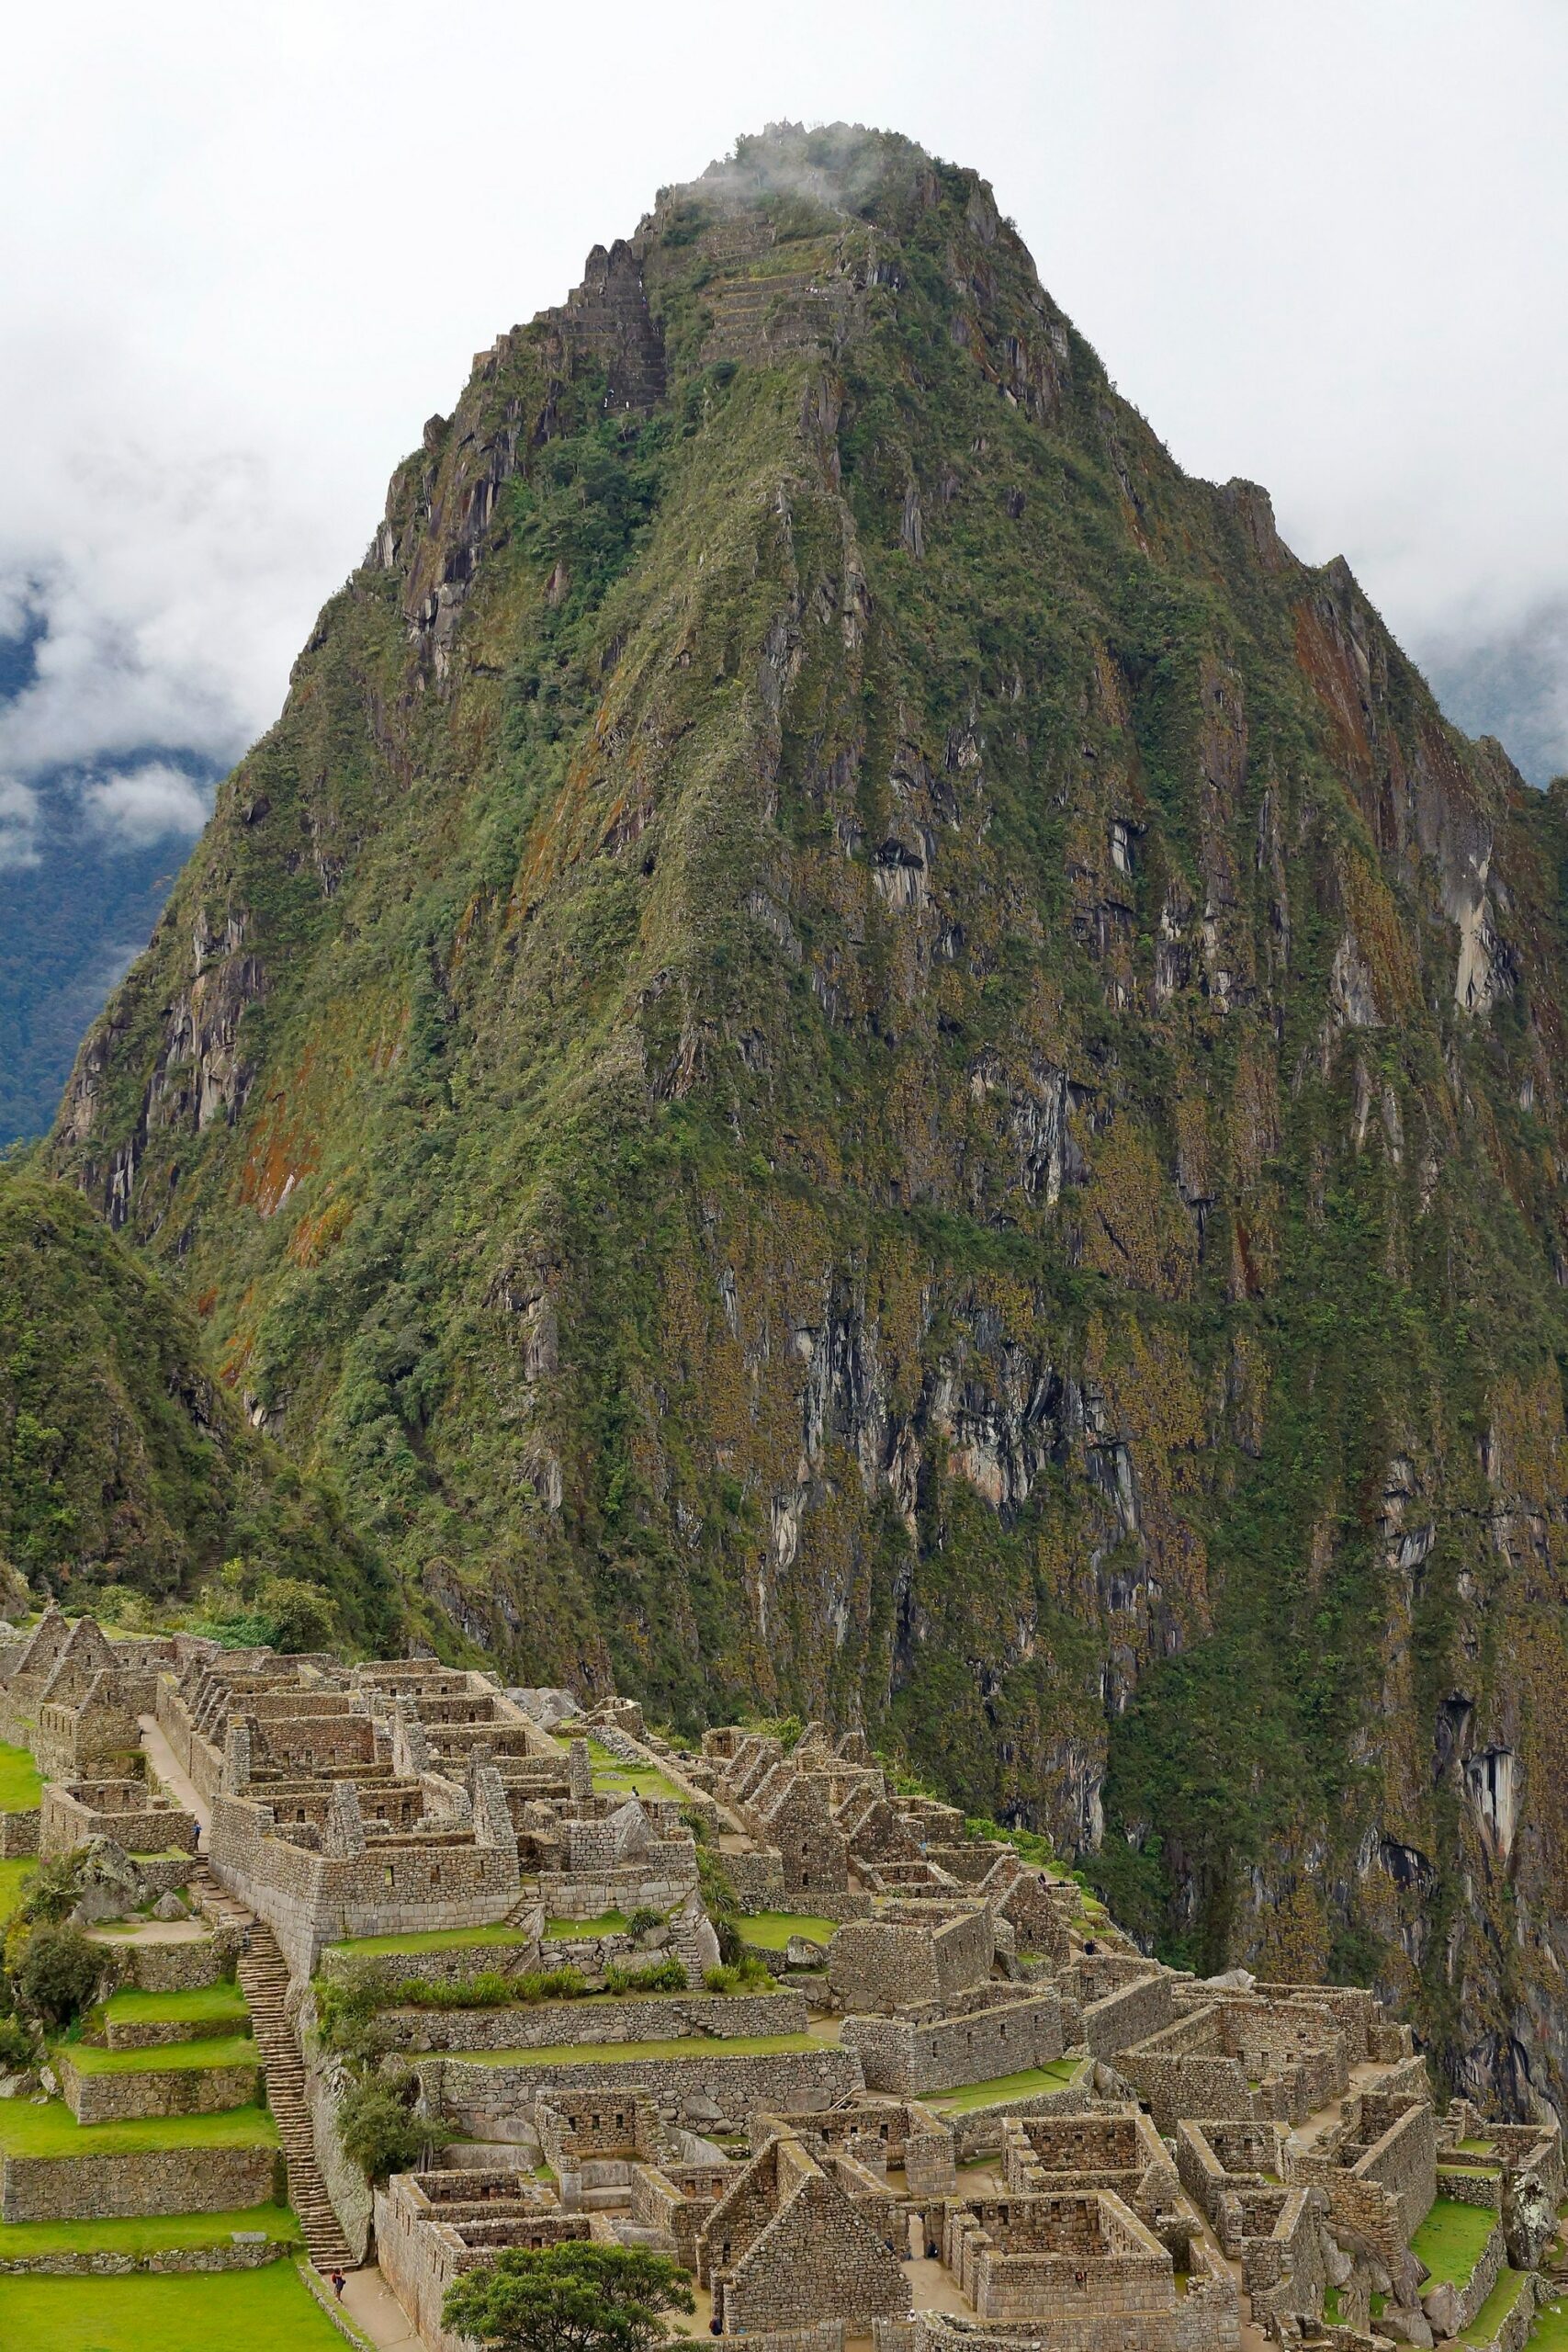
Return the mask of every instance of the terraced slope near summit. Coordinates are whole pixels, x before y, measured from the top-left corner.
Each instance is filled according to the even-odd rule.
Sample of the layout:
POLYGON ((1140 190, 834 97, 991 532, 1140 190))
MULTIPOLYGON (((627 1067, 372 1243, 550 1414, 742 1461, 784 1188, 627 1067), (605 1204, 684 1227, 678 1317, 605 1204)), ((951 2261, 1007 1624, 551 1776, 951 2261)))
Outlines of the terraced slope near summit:
POLYGON ((1564 1777, 1564 795, 1527 791, 1498 748, 1450 729, 1341 562, 1309 570, 1280 542, 1262 491, 1186 479, 1049 298, 983 182, 890 137, 841 130, 751 141, 591 265, 566 307, 501 337, 395 479, 368 560, 321 615, 277 724, 234 774, 152 942, 85 1046, 53 1137, 53 1161, 186 1287, 250 1411, 303 1462, 333 1464, 438 1638, 566 1681, 617 1676, 679 1719, 701 1691, 865 1722, 980 1812, 1039 1824, 1094 1862, 1123 1920, 1175 1957, 1370 1978, 1405 2005, 1453 2076, 1519 2104, 1563 2081, 1568 1885, 1564 1777))

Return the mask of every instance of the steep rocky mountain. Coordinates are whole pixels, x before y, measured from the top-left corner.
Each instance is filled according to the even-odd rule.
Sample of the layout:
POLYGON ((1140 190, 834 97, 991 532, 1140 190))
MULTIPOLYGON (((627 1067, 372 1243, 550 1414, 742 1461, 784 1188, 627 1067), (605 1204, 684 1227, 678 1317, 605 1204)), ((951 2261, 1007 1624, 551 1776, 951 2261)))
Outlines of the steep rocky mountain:
POLYGON ((978 1811, 1043 1826, 1096 1870, 1122 1917, 1171 1958, 1363 1977, 1403 2002, 1454 2081, 1519 2106, 1564 2086, 1568 1943, 1563 934, 1568 795, 1528 790, 1496 745, 1452 730, 1341 562, 1308 569, 1280 540, 1262 490, 1186 479, 1049 296, 984 182, 893 138, 842 130, 752 140, 590 265, 566 306, 501 336, 394 480, 366 561, 320 616, 276 725, 233 774, 152 942, 84 1046, 51 1141, 52 1163, 182 1284, 247 1413, 304 1465, 332 1464, 434 1639, 552 1679, 616 1679, 672 1715, 747 1700, 863 1723, 978 1811))
POLYGON ((196 1321, 156 1273, 110 1234, 77 1193, 16 1167, 0 1169, 0 1609, 30 1606, 27 1579, 72 1602, 104 1605, 104 1586, 155 1600, 191 1590, 198 1577, 238 1557, 257 1576, 286 1576, 329 1590, 344 1624, 366 1639, 385 1629, 385 1595, 366 1549, 347 1532, 331 1498, 253 1431, 207 1365, 196 1321))

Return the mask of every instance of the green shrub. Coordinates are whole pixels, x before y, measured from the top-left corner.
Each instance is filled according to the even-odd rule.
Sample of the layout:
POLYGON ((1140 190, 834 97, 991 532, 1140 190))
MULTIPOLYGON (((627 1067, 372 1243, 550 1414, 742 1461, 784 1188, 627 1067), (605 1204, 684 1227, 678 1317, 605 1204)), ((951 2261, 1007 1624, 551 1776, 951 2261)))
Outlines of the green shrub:
POLYGON ((376 2054, 383 2043, 376 2023, 378 2012, 396 1996, 386 1967, 373 1961, 359 1962, 346 1977, 319 1980, 315 1991, 319 2033, 324 2045, 344 2055, 367 2059, 376 2054))
POLYGON ((683 1990, 686 1986, 685 1970, 678 1960, 670 1957, 641 1968, 630 1969, 612 1963, 604 1972, 604 1990, 617 1996, 683 1990))
POLYGON ((1041 1867, 1048 1866, 1055 1860, 1055 1849, 1049 1838, 1043 1834, 1021 1827, 1007 1827, 987 1817, 968 1815, 963 1823, 966 1836, 974 1839, 1010 1845, 1024 1860, 1041 1867))
POLYGON ((32 2064, 36 2049, 35 2036, 30 2029, 18 2018, 14 2016, 0 2017, 0 2066, 9 2071, 21 2071, 32 2064))
POLYGON ((664 1925, 664 1914, 656 1909, 649 1906, 639 1906, 631 1913, 627 1921, 627 1933, 634 1938, 664 1925))
POLYGON ((103 1970, 105 1952, 75 1927, 62 1925, 37 1928, 28 1937, 13 1974, 18 2004, 51 2027, 61 2027, 93 2003, 103 1970))
POLYGON ((338 2137, 345 2154, 372 2185, 383 2184, 392 2174, 419 2168, 427 2152, 446 2146, 451 2135, 431 2119, 413 2112, 419 2079, 411 2073, 396 2077, 374 2077, 356 2086, 344 2100, 338 2115, 338 2137))
POLYGON ((728 1995, 752 1991, 765 1992, 776 1989, 776 1982, 766 1963, 754 1954, 743 1953, 739 1961, 705 1971, 704 1984, 709 1992, 728 1995))

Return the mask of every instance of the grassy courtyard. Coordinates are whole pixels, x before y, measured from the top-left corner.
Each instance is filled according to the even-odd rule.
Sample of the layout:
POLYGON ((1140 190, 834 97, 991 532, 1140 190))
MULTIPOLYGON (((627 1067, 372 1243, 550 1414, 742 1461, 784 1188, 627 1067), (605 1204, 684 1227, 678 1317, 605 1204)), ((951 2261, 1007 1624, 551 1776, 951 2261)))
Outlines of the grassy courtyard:
POLYGON ((462 1950, 494 1945, 522 1946, 527 1939, 516 1926, 496 1925, 353 1939, 330 1946, 331 1951, 360 1958, 376 1958, 462 1950))
POLYGON ((556 1918, 547 1920, 545 1933, 546 1940, 581 1939, 625 1932, 628 1924, 626 1914, 613 1909, 588 1919, 556 1918))
POLYGON ((38 2352, 342 2352, 343 2340, 303 2285, 292 2263, 281 2260, 258 2270, 209 2274, 107 2278, 0 2278, 0 2344, 38 2352))
POLYGON ((8 1920, 19 1903, 25 1883, 38 1867, 36 1861, 28 1858, 0 1860, 0 1926, 8 1920))
POLYGON ((784 1951, 792 1936, 797 1935, 824 1945, 836 1934, 838 1923, 812 1915, 773 1912, 742 1916, 738 1922, 739 1931, 746 1943, 769 1951, 784 1951))
POLYGON ((1543 2302, 1538 2310, 1528 2342, 1533 2352, 1568 2352, 1568 2296, 1557 2295, 1543 2302))
POLYGON ((39 1804, 42 1779, 28 1750, 0 1742, 0 1812, 7 1813, 31 1811, 39 1804))
POLYGON ((962 2113, 996 2103, 1022 2098, 1061 2088, 1070 2083, 1085 2061, 1062 2059, 1041 2067, 930 2095, 932 2101, 946 2114, 962 2113))
POLYGON ((1430 2272, 1434 2281, 1464 2285, 1472 2276, 1498 2217, 1487 2210, 1439 2197, 1411 2239, 1411 2250, 1430 2272))
POLYGON ((591 1736, 587 1740, 595 1791, 611 1795, 635 1793, 641 1797, 681 1802, 682 1793, 657 1768, 625 1765, 591 1736))

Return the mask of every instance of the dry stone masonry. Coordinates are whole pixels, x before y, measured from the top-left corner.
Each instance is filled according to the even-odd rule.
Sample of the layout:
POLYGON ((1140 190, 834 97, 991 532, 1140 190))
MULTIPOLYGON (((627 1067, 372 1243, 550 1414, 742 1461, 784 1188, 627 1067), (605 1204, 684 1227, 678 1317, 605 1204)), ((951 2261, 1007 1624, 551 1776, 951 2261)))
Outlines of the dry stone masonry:
MULTIPOLYGON (((523 1688, 425 1659, 366 1663, 220 1649, 194 1636, 127 1643, 56 1611, 0 1647, 0 1730, 30 1745, 46 1776, 33 1843, 46 1855, 110 1856, 105 1883, 130 1899, 171 1872, 201 1924, 162 1944, 112 1923, 96 1926, 112 1977, 145 1991, 197 1990, 237 1970, 254 2042, 191 2060, 200 2026, 128 2017, 54 2056, 62 2101, 81 2122, 272 2108, 254 2146, 0 2159, 4 2220, 235 2208, 273 2194, 281 2172, 319 2265, 374 2256, 430 2352, 468 2352, 440 2318, 446 2288, 500 2250, 583 2237, 663 2251, 695 2279, 700 2324, 774 2352, 841 2352, 846 2331, 896 2352, 1235 2352, 1256 2341, 1364 2352, 1395 2343, 1517 2346, 1563 2257, 1556 2221, 1565 2185, 1558 2121, 1497 2125, 1462 2100, 1440 2113, 1412 2036, 1359 1989, 1185 1975, 1136 1951, 1068 1879, 966 1827, 953 1808, 897 1792, 860 1736, 718 1727, 692 1753, 652 1733, 635 1702, 523 1688), (441 2159, 369 2193, 340 2148, 337 2113, 360 2068, 410 2069, 441 2159), (740 1940, 776 1980, 725 1971, 699 1893, 705 1850, 736 1890, 740 1940), (1477 2209, 1479 2253, 1463 2278, 1436 2278, 1420 2252, 1430 2215, 1477 2209), (376 2022, 368 2056, 344 2061, 323 2023, 344 1996, 367 2002, 376 2022)), ((604 298, 623 299, 625 265, 607 257, 604 298)))

